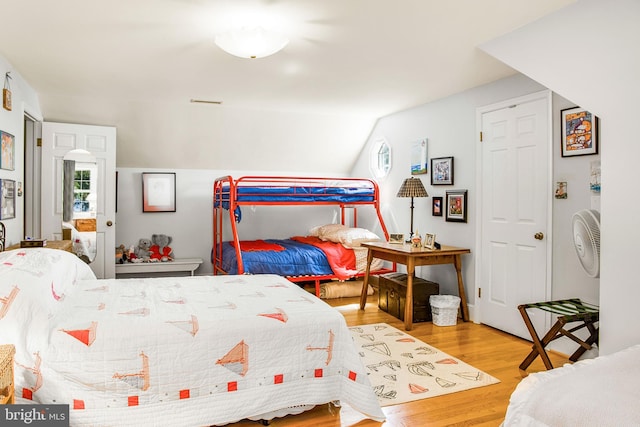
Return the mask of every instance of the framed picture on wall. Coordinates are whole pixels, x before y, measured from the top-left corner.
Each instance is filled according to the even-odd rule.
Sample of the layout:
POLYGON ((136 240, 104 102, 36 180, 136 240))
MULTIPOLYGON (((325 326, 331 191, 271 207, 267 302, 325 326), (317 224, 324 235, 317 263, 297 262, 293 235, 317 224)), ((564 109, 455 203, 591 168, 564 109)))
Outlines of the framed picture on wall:
POLYGON ((433 197, 432 200, 432 216, 443 216, 443 208, 442 210, 443 198, 441 197, 433 197))
POLYGON ((13 135, 3 131, 0 131, 0 168, 7 170, 15 170, 15 139, 13 135))
POLYGON ((431 185, 453 185, 454 181, 454 157, 443 157, 439 158, 431 158, 431 185))
POLYGON ((446 210, 446 221, 453 222, 467 222, 467 190, 453 190, 446 192, 445 208, 446 210))
POLYGON ((579 107, 572 108, 561 110, 561 131, 562 157, 598 154, 598 118, 590 112, 579 107))
POLYGON ((423 140, 413 141, 411 149, 411 174, 413 175, 424 174, 428 173, 428 164, 427 139, 421 139, 423 140))
POLYGON ((143 184, 143 212, 176 212, 176 198, 175 173, 154 173, 142 172, 143 184))
POLYGON ((0 182, 0 220, 10 219, 15 218, 15 181, 11 180, 3 179, 0 182))

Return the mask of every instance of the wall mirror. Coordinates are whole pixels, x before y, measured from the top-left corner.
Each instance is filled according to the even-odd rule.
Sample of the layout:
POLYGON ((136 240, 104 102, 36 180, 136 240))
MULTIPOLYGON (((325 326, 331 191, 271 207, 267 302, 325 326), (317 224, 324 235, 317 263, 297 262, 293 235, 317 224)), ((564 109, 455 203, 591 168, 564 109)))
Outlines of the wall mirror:
POLYGON ((88 150, 76 149, 66 153, 63 159, 63 220, 62 227, 64 239, 72 240, 74 253, 89 264, 95 259, 97 252, 97 247, 96 243, 97 231, 96 215, 97 211, 97 188, 98 170, 95 157, 88 150))

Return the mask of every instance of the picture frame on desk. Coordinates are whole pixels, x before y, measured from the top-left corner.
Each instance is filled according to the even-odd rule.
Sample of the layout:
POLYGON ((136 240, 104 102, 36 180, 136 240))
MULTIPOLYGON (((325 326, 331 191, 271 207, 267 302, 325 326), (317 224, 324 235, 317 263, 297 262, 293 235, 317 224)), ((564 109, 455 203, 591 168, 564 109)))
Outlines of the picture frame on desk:
POLYGON ((425 249, 433 250, 437 248, 435 247, 436 241, 436 235, 431 233, 425 233, 424 239, 424 243, 423 245, 425 249))
POLYGON ((389 243, 392 244, 404 244, 404 234, 402 233, 390 233, 389 236, 389 243))

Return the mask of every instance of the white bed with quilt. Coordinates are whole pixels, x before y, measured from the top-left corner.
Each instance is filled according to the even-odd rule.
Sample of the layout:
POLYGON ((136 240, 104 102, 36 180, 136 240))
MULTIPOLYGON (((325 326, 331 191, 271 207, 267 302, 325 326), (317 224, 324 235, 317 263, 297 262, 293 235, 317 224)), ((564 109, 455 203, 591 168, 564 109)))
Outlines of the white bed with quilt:
POLYGON ((316 405, 336 401, 347 404, 372 419, 382 421, 384 417, 343 317, 337 310, 282 277, 273 275, 207 276, 143 279, 97 280, 87 265, 71 253, 43 248, 34 248, 0 252, 0 343, 16 345, 16 403, 50 403, 69 404, 71 426, 121 426, 160 425, 183 426, 222 425, 244 419, 267 419, 301 412, 316 405))
POLYGON ((640 344, 625 350, 593 359, 587 359, 547 371, 530 374, 520 382, 511 396, 503 427, 589 426, 598 427, 640 426, 640 344))

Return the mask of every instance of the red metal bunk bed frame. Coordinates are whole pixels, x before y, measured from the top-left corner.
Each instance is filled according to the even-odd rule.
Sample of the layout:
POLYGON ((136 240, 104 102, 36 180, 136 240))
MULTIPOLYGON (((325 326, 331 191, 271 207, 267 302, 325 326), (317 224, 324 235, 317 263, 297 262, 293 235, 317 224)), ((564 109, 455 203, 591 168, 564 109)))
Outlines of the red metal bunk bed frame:
MULTIPOLYGON (((238 274, 244 274, 244 270, 235 215, 235 209, 240 206, 263 205, 296 206, 327 205, 340 206, 341 222, 345 226, 345 211, 348 207, 353 209, 353 226, 357 228, 357 206, 373 206, 386 241, 389 235, 380 210, 379 187, 375 181, 364 178, 338 178, 271 176, 245 176, 235 179, 228 175, 217 178, 214 183, 213 224, 213 244, 212 259, 214 276, 219 273, 228 274, 222 268, 223 220, 224 214, 223 210, 228 208, 223 205, 228 204, 229 219, 233 236, 233 243, 238 264, 238 274), (364 184, 369 185, 373 190, 373 200, 344 202, 338 201, 322 201, 312 200, 314 195, 296 193, 296 187, 340 188, 346 187, 349 182, 356 186, 364 184), (242 186, 268 188, 292 189, 291 193, 280 193, 281 196, 287 196, 296 200, 273 201, 262 200, 258 201, 239 201, 237 195, 237 189, 242 186), (340 183, 343 185, 332 185, 328 183, 340 183)), ((314 282, 316 296, 320 297, 320 282, 337 278, 333 275, 306 275, 304 276, 285 276, 291 282, 314 282)), ((371 274, 382 274, 395 271, 396 267, 395 262, 392 269, 384 268, 371 274)), ((359 273, 352 277, 363 277, 365 273, 359 273)))

